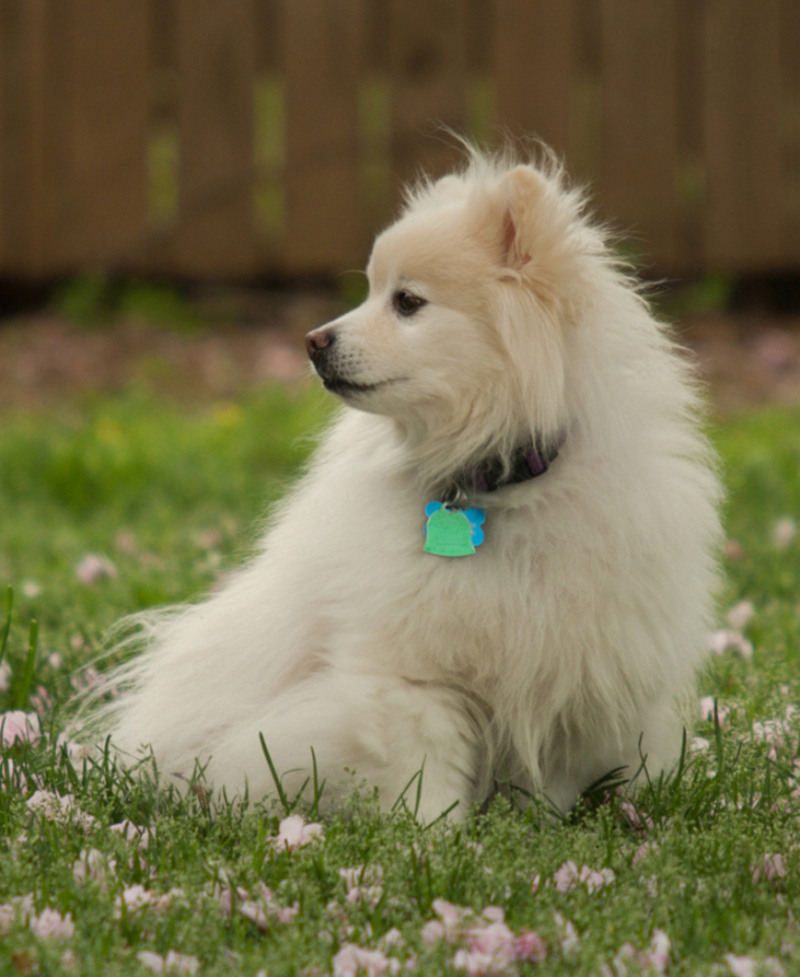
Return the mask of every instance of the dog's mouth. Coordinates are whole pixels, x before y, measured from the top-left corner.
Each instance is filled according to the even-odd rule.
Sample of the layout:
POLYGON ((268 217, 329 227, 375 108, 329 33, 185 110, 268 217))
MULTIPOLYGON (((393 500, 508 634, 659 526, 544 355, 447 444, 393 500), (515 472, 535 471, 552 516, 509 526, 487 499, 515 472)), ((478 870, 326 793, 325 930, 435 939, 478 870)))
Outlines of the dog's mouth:
POLYGON ((367 384, 348 380, 335 376, 321 376, 324 387, 329 391, 340 396, 353 396, 361 394, 367 394, 396 383, 400 382, 405 378, 392 378, 367 384))

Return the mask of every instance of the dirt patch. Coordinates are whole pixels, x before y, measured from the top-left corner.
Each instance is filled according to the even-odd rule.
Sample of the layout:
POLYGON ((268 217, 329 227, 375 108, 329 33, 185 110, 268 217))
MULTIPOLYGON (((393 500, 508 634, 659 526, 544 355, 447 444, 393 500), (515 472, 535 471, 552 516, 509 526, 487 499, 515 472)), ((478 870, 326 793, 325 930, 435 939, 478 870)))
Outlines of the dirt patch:
MULTIPOLYGON (((51 312, 18 317, 0 324, 0 408, 47 406, 84 393, 112 393, 138 381, 176 398, 191 401, 223 398, 272 380, 293 383, 309 373, 301 338, 305 332, 339 315, 344 308, 341 302, 324 294, 280 295, 265 293, 252 300, 246 315, 230 323, 218 322, 194 333, 182 333, 161 329, 135 319, 122 319, 100 327, 82 328, 51 312)), ((713 314, 688 318, 679 324, 679 338, 696 356, 701 377, 707 384, 715 409, 724 414, 772 402, 800 404, 800 318, 713 314)))
POLYGON ((792 405, 800 404, 800 317, 768 317, 756 315, 730 315, 714 314, 695 317, 682 323, 679 332, 681 339, 695 354, 701 376, 708 385, 713 405, 722 415, 769 403, 792 405))
POLYGON ((30 407, 52 404, 74 396, 118 391, 136 382, 149 385, 170 396, 189 401, 223 398, 272 380, 294 383, 309 372, 301 337, 308 331, 342 313, 344 306, 333 298, 304 296, 261 303, 260 311, 240 321, 214 324, 192 332, 175 332, 127 317, 96 327, 81 327, 56 314, 40 313, 8 319, 0 327, 0 407, 30 407))

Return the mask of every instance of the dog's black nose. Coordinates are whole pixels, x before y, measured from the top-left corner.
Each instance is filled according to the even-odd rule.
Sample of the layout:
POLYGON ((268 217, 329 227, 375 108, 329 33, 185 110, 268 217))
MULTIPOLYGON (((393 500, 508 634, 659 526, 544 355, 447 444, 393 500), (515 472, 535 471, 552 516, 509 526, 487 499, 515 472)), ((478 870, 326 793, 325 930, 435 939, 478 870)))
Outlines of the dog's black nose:
POLYGON ((308 333, 305 338, 306 347, 310 358, 314 361, 326 350, 332 346, 335 340, 335 334, 332 330, 324 328, 319 328, 308 333))

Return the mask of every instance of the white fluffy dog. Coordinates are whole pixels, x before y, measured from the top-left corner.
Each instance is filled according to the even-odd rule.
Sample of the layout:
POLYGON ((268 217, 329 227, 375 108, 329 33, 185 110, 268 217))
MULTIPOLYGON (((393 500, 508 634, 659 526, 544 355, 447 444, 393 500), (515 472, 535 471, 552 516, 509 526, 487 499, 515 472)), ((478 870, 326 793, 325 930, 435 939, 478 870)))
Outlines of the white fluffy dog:
POLYGON ((369 294, 364 304, 306 337, 311 358, 326 387, 346 404, 297 487, 278 509, 254 559, 209 599, 153 621, 146 653, 111 678, 128 686, 111 715, 112 742, 126 756, 150 747, 164 774, 191 777, 197 760, 213 786, 260 797, 274 788, 259 738, 262 734, 287 790, 298 789, 310 774, 313 747, 327 802, 336 801, 354 780, 379 788, 381 803, 389 809, 424 764, 419 817, 430 820, 458 801, 455 818, 488 794, 494 778, 544 793, 563 811, 597 778, 621 765, 633 776, 645 755, 650 776, 674 763, 682 739, 673 699, 690 684, 704 648, 718 537, 718 487, 708 446, 696 427, 696 391, 684 361, 608 251, 602 233, 584 217, 580 195, 565 189, 555 166, 538 168, 473 153, 464 171, 412 189, 400 219, 377 238, 368 268, 369 294))

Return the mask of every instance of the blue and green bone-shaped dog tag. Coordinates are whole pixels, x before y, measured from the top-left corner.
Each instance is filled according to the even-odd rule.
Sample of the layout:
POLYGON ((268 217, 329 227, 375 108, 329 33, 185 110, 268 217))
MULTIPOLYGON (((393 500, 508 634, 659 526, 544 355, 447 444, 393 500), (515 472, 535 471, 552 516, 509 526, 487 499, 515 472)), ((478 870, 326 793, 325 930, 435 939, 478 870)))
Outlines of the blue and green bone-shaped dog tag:
POLYGON ((484 539, 484 533, 481 527, 486 518, 485 511, 475 507, 466 510, 447 506, 437 501, 431 501, 424 510, 428 520, 425 530, 426 541, 424 547, 424 552, 445 557, 458 557, 472 555, 484 539))

